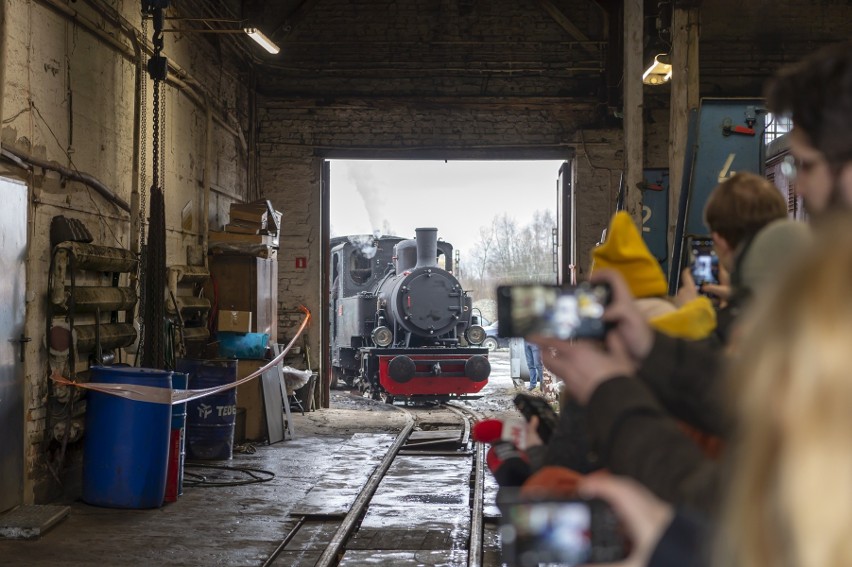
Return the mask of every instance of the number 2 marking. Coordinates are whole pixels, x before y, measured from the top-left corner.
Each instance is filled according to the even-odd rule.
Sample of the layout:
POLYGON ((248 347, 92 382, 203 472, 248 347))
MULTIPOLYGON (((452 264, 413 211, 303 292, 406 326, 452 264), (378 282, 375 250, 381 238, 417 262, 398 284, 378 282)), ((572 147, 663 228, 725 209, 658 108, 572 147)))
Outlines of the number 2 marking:
POLYGON ((642 222, 642 232, 651 232, 651 228, 645 225, 651 220, 652 214, 652 209, 648 206, 643 206, 642 211, 643 215, 642 222))

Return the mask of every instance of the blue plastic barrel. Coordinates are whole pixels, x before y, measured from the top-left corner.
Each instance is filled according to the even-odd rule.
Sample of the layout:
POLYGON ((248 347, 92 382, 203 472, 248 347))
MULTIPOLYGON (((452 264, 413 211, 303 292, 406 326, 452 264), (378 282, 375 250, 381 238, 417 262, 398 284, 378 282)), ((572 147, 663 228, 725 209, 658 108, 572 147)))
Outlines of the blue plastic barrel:
MULTIPOLYGON (((210 395, 188 403, 186 431, 186 459, 205 460, 227 460, 232 458, 236 411, 236 389, 232 388, 221 393, 210 395)), ((224 359, 204 360, 179 359, 176 366, 178 371, 188 373, 190 388, 196 390, 209 388, 235 382, 237 378, 237 361, 224 359)))
MULTIPOLYGON (((165 490, 171 419, 171 405, 130 400, 91 390, 87 396, 86 431, 84 447, 82 500, 92 505, 116 508, 155 508, 162 506, 165 490)), ((91 367, 92 383, 129 384, 171 389, 172 372, 128 367, 91 367)))

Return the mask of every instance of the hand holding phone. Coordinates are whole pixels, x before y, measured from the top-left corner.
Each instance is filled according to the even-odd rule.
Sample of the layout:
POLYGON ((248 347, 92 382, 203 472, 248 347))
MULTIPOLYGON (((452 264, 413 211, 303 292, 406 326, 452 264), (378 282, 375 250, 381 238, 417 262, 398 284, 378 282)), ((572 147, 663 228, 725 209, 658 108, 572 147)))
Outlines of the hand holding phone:
POLYGON ((503 560, 512 566, 529 567, 554 563, 565 566, 616 561, 625 558, 627 546, 615 514, 609 504, 599 499, 575 499, 566 501, 512 502, 506 503, 501 530, 501 537, 503 548, 503 560))
POLYGON ((719 265, 718 258, 715 252, 712 238, 704 237, 696 237, 690 237, 690 269, 693 280, 700 292, 703 284, 719 284, 719 265))
MULTIPOLYGON (((674 513, 672 506, 662 501, 651 493, 648 489, 631 479, 603 473, 596 473, 583 478, 580 483, 579 490, 585 496, 606 500, 613 508, 630 542, 630 558, 626 565, 643 565, 647 563, 672 520, 674 513)), ((699 550, 692 551, 697 554, 699 550)))
POLYGON ((557 338, 562 340, 586 338, 601 339, 605 336, 606 326, 603 320, 604 310, 610 299, 611 293, 608 284, 595 284, 583 283, 575 287, 563 287, 552 285, 534 285, 500 286, 497 291, 498 313, 498 335, 502 337, 522 337, 532 335, 557 338))

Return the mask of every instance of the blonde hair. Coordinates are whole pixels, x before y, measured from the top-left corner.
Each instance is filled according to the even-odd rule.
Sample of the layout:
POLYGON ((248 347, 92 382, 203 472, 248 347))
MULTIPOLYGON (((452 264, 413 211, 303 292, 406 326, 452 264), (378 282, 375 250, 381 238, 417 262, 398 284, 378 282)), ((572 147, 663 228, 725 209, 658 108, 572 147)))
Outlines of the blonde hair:
POLYGON ((730 374, 738 422, 729 488, 722 515, 715 565, 727 567, 846 567, 852 564, 852 215, 842 214, 822 225, 814 246, 776 290, 763 300, 744 329, 737 359, 730 374))

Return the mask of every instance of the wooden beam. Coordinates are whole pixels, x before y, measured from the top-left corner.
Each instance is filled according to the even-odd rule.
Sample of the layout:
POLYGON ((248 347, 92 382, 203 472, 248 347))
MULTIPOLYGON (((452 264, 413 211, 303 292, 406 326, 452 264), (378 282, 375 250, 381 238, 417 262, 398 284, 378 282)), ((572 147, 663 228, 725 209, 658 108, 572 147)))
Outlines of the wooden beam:
MULTIPOLYGON (((671 60, 673 68, 670 101, 669 166, 668 241, 669 254, 672 254, 684 171, 684 161, 686 152, 689 112, 692 108, 697 108, 699 99, 699 73, 698 58, 699 36, 699 8, 675 8, 673 9, 672 30, 672 47, 671 60)), ((670 256, 669 266, 674 265, 670 256)))
POLYGON ((597 53, 597 49, 585 42, 590 42, 590 38, 581 30, 550 0, 537 0, 539 6, 549 14, 554 21, 576 40, 580 42, 584 42, 582 45, 584 49, 591 53, 597 53))
POLYGON ((625 160, 624 180, 626 193, 625 208, 640 228, 642 223, 642 193, 640 188, 643 182, 644 152, 643 121, 643 90, 642 75, 644 70, 643 51, 644 12, 643 0, 624 0, 624 52, 623 101, 625 160))

